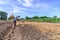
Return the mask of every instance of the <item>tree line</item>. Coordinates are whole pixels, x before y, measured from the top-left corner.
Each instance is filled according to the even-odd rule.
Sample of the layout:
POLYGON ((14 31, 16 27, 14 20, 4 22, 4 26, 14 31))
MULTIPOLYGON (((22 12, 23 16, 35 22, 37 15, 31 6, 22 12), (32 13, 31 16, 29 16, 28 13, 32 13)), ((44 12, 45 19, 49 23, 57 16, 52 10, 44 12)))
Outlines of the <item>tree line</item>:
POLYGON ((0 20, 7 20, 7 13, 3 11, 0 11, 0 20))
POLYGON ((38 17, 40 16, 33 16, 32 18, 27 16, 27 17, 24 18, 28 21, 32 21, 43 22, 60 22, 60 18, 59 18, 56 16, 50 17, 44 16, 38 17))
MULTIPOLYGON (((42 17, 36 16, 30 17, 26 16, 25 18, 20 18, 20 20, 30 21, 39 22, 60 22, 60 18, 56 17, 58 16, 49 17, 45 16, 40 16, 42 17)), ((8 20, 6 19, 10 20, 14 18, 14 15, 12 15, 8 18, 7 19, 8 14, 6 12, 2 11, 0 11, 0 20, 8 20)))

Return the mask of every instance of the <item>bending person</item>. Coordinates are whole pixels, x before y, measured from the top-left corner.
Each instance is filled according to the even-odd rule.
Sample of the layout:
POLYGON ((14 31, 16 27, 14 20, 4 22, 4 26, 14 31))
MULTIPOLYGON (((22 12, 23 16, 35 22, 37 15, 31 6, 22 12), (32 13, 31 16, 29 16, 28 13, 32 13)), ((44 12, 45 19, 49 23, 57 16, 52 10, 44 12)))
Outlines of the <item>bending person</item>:
POLYGON ((14 18, 14 26, 16 26, 16 18, 14 18))

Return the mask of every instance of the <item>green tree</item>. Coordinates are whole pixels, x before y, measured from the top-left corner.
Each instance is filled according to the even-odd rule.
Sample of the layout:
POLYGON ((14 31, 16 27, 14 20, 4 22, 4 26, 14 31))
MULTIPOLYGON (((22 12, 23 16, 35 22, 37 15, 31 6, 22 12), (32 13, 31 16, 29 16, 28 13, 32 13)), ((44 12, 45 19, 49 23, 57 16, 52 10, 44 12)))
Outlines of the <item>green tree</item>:
POLYGON ((25 19, 28 19, 28 16, 26 16, 25 19))
POLYGON ((33 19, 31 18, 27 16, 26 15, 25 19, 33 19))
POLYGON ((42 16, 39 18, 49 18, 46 16, 42 16))
POLYGON ((45 16, 41 16, 40 19, 41 21, 41 18, 43 22, 47 22, 48 21, 47 18, 49 17, 45 16))
POLYGON ((39 19, 39 17, 38 16, 34 16, 33 19, 39 19))
POLYGON ((56 22, 57 20, 57 16, 53 16, 54 21, 56 22))
POLYGON ((53 16, 53 17, 55 20, 56 21, 57 20, 57 16, 53 16))
POLYGON ((0 11, 0 20, 6 20, 7 18, 7 13, 3 11, 0 11))
POLYGON ((53 18, 57 18, 57 16, 53 16, 53 18))

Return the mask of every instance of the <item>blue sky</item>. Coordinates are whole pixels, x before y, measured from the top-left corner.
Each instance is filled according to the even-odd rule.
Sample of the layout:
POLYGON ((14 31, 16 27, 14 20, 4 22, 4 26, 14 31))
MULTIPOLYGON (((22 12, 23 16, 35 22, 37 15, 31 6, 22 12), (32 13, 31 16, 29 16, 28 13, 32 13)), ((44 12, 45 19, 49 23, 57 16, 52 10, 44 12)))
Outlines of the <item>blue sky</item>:
POLYGON ((56 15, 56 16, 60 17, 60 0, 0 0, 0 11, 4 11, 8 13, 8 17, 9 16, 12 14, 14 14, 16 16, 20 15, 21 17, 30 16, 28 17, 37 16, 47 16, 51 17, 56 15))

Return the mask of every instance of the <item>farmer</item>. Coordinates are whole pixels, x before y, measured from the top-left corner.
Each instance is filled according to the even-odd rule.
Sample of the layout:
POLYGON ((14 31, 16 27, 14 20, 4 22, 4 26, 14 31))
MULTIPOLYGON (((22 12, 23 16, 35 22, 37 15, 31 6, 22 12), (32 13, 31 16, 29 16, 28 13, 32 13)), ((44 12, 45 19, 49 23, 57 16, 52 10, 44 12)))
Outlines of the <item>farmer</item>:
POLYGON ((15 16, 13 22, 14 20, 14 26, 16 26, 16 19, 15 16))
POLYGON ((18 18, 21 16, 18 16, 14 17, 14 26, 16 26, 16 21, 20 19, 18 18))

